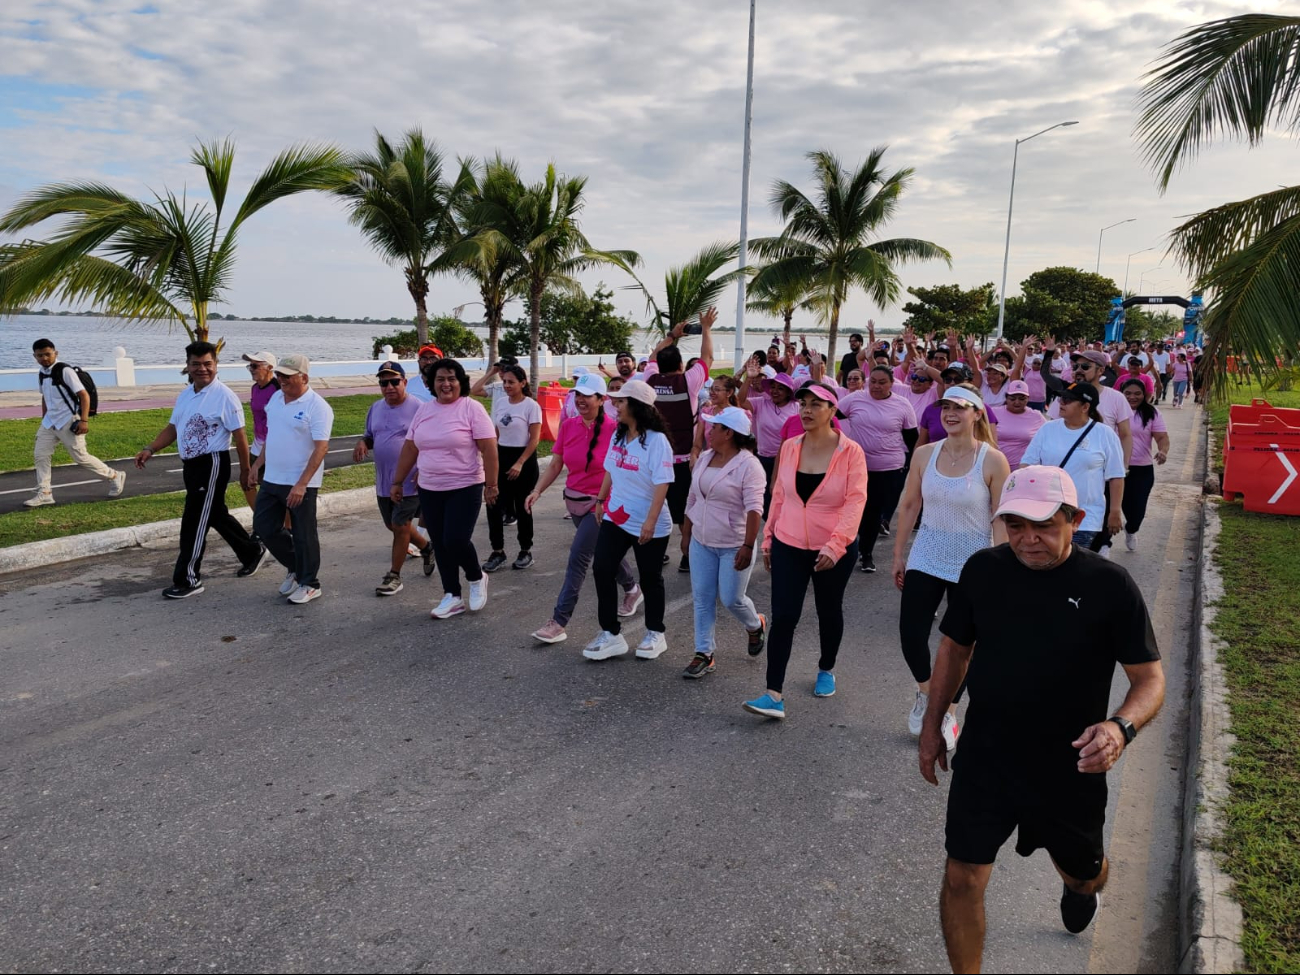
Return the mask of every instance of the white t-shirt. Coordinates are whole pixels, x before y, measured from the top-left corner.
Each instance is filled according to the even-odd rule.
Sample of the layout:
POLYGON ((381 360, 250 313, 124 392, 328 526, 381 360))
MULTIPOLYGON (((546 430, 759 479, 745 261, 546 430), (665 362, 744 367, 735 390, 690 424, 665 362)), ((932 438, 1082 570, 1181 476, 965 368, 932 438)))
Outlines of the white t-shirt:
MULTIPOLYGON (((1100 390, 1100 397, 1098 409, 1106 426, 1113 431, 1118 432, 1118 424, 1127 420, 1131 420, 1133 415, 1132 409, 1123 393, 1108 386, 1102 386, 1100 390)), ((1052 419, 1058 419, 1060 415, 1059 398, 1053 400, 1048 409, 1048 416, 1052 419)))
MULTIPOLYGON (((1106 502, 1107 480, 1125 477, 1122 446, 1116 434, 1106 425, 1098 423, 1083 439, 1064 468, 1075 484, 1080 508, 1086 512, 1079 531, 1098 531, 1103 528, 1106 502)), ((1046 423, 1034 436, 1019 462, 1023 465, 1058 466, 1086 428, 1070 430, 1062 419, 1046 423)))
POLYGON ((1161 376, 1165 375, 1172 357, 1168 352, 1157 352, 1152 354, 1151 358, 1155 365, 1157 371, 1161 376))
POLYGON ((79 419, 80 414, 79 393, 85 389, 73 367, 66 364, 61 374, 67 389, 56 387, 52 374, 53 366, 49 370, 42 368, 40 374, 44 379, 38 379, 46 408, 46 412, 41 425, 50 429, 61 429, 74 419, 79 419), (75 410, 68 405, 69 400, 76 405, 75 410))
POLYGON ((536 400, 526 396, 517 404, 510 403, 508 396, 502 395, 493 398, 491 414, 493 423, 497 431, 498 445, 504 447, 522 448, 528 444, 530 423, 542 423, 542 414, 540 406, 536 400))
MULTIPOLYGON (((291 403, 286 403, 283 391, 278 391, 268 402, 266 408, 268 428, 262 479, 268 483, 293 486, 303 473, 317 441, 330 439, 334 414, 327 401, 309 387, 306 393, 291 403)), ((322 482, 324 466, 322 462, 308 482, 307 487, 319 488, 322 482)))
POLYGON ((244 428, 245 418, 243 408, 235 393, 218 380, 214 380, 198 392, 191 384, 179 394, 168 422, 175 428, 178 450, 183 461, 209 454, 224 453, 230 449, 232 431, 244 428))
MULTIPOLYGON (((647 430, 643 447, 638 436, 625 443, 612 442, 604 460, 604 468, 611 476, 611 487, 603 519, 610 521, 631 535, 637 536, 649 513, 655 487, 661 484, 671 484, 674 480, 673 455, 671 444, 664 434, 647 430)), ((660 509, 653 536, 657 538, 668 536, 673 528, 666 500, 660 509)))

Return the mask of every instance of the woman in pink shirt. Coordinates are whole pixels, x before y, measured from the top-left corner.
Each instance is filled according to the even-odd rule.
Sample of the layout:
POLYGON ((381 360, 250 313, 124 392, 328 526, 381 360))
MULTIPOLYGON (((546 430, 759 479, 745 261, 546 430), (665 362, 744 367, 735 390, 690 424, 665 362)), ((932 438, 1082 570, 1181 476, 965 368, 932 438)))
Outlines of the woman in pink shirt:
POLYGON ((1181 409, 1191 375, 1191 367, 1185 352, 1178 352, 1172 366, 1173 398, 1173 409, 1181 409))
MULTIPOLYGON (((604 478, 604 462, 617 426, 604 407, 607 385, 602 377, 589 373, 579 378, 574 387, 574 402, 578 415, 562 423, 552 450, 551 459, 536 486, 523 502, 530 514, 537 501, 567 467, 568 472, 562 492, 575 532, 570 548, 564 581, 550 620, 530 636, 547 645, 567 640, 566 627, 572 616, 593 559, 600 523, 595 514, 596 501, 604 478)), ((616 579, 623 592, 618 612, 619 617, 631 617, 644 600, 642 594, 625 560, 618 563, 616 579)))
POLYGON ((1029 385, 1023 380, 1013 380, 1007 387, 1007 393, 998 430, 998 446, 1006 458, 1011 469, 1015 469, 1034 435, 1047 421, 1044 414, 1029 407, 1032 401, 1029 385))
POLYGON ((1149 374, 1142 371, 1143 367, 1142 360, 1135 356, 1127 358, 1124 370, 1118 373, 1115 383, 1115 389, 1122 389, 1125 383, 1131 380, 1140 382, 1145 389, 1148 398, 1154 397, 1155 390, 1154 381, 1149 374))
POLYGON ((1133 377, 1122 383, 1120 388, 1133 410, 1134 415, 1131 421, 1132 449, 1129 470, 1125 477, 1121 508, 1125 521, 1125 538, 1127 551, 1136 551, 1136 536, 1145 517, 1149 497, 1154 486, 1154 464, 1164 464, 1167 459, 1170 443, 1165 422, 1157 408, 1152 404, 1150 395, 1139 378, 1133 377), (1152 444, 1154 439, 1156 449, 1153 457, 1152 444))
POLYGON ((772 618, 768 644, 767 692, 743 705, 746 711, 772 718, 784 719, 783 683, 809 582, 813 587, 818 620, 821 656, 813 695, 824 698, 835 693, 834 666, 843 633, 843 598, 856 556, 858 530, 867 493, 867 470, 862 450, 847 434, 836 432, 830 424, 839 400, 836 388, 825 382, 812 382, 799 390, 798 399, 805 434, 784 443, 763 540, 764 563, 772 575, 772 618))
POLYGON ((752 415, 759 459, 768 478, 768 488, 765 494, 764 515, 766 519, 770 505, 772 473, 782 446, 781 431, 787 419, 800 412, 795 400, 796 387, 791 377, 779 372, 762 388, 760 382, 760 368, 753 358, 747 361, 745 376, 737 393, 737 400, 740 408, 748 410, 752 415))
POLYGON ((694 469, 682 529, 682 554, 689 559, 694 605, 695 653, 682 676, 698 679, 714 671, 716 608, 719 600, 748 631, 748 654, 755 656, 763 650, 766 624, 746 592, 760 526, 766 475, 757 459, 749 415, 735 406, 704 417, 709 433, 710 448, 701 455, 694 469))
POLYGON ((719 376, 712 379, 708 389, 708 399, 701 408, 696 423, 694 441, 692 451, 692 467, 707 447, 707 429, 704 423, 704 416, 717 414, 729 407, 738 407, 737 392, 740 383, 732 376, 719 376))

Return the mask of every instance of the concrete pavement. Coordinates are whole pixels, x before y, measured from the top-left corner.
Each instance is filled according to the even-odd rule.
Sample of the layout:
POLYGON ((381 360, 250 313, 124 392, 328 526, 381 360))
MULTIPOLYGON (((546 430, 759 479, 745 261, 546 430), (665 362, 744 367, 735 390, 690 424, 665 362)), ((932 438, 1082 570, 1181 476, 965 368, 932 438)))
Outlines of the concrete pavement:
MULTIPOLYGON (((232 555, 212 536, 205 594, 179 604, 160 599, 175 551, 137 551, 0 578, 4 684, 0 722, 0 779, 6 799, 0 833, 9 882, 0 886, 0 955, 7 969, 350 971, 938 971, 947 968, 936 916, 945 792, 921 781, 905 722, 914 689, 896 643, 898 596, 884 573, 852 578, 837 696, 814 700, 815 614, 810 601, 795 644, 784 725, 755 720, 738 706, 762 689, 764 658, 748 659, 735 621, 721 621, 718 674, 694 683, 677 676, 691 654, 689 577, 668 572, 670 652, 656 661, 585 662, 578 651, 595 628, 594 591, 587 584, 566 644, 539 649, 526 634, 549 617, 571 534, 554 491, 540 506, 536 567, 492 575, 486 610, 439 623, 426 615, 441 589, 412 568, 400 596, 376 599, 388 548, 377 514, 342 518, 323 525, 323 599, 299 608, 275 597, 278 570, 236 581, 232 555)), ((1176 896, 1198 474, 1190 411, 1166 413, 1174 440, 1137 553, 1115 553, 1137 578, 1152 608, 1170 685, 1165 710, 1111 774, 1111 881, 1099 923, 1081 938, 1064 933, 1057 912, 1060 884, 1043 853, 1025 861, 1005 847, 988 894, 988 971, 1171 971, 1175 963, 1176 896)), ((771 604, 768 577, 759 570, 750 589, 762 610, 771 604)))

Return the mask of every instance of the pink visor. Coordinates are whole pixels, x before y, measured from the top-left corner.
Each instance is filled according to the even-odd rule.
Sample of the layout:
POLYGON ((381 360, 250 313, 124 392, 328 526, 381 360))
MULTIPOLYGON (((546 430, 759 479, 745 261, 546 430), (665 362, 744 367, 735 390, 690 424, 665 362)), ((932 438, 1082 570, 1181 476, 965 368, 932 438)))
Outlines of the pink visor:
POLYGON ((813 382, 801 387, 796 396, 801 399, 806 393, 829 403, 833 406, 838 406, 838 393, 827 385, 819 382, 813 382))

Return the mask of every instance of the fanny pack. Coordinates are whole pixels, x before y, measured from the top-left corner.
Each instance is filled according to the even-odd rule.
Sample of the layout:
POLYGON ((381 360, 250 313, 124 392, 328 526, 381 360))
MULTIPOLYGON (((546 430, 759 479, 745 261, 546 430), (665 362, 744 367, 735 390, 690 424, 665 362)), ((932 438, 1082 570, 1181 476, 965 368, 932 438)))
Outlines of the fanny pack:
POLYGON ((579 519, 594 510, 597 502, 596 498, 589 496, 570 496, 566 489, 563 493, 563 499, 568 513, 572 519, 579 519))

